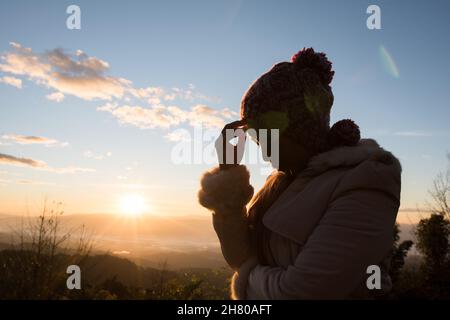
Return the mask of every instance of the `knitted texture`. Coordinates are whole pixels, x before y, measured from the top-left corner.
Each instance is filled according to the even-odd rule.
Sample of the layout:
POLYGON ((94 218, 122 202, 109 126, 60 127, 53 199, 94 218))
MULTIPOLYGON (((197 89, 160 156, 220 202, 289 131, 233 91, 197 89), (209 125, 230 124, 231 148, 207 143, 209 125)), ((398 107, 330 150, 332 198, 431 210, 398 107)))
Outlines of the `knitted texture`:
POLYGON ((289 121, 284 134, 307 148, 320 149, 326 149, 327 133, 329 129, 330 110, 334 99, 330 85, 334 73, 331 69, 331 64, 324 53, 317 53, 311 48, 302 50, 292 57, 292 62, 282 62, 277 64, 255 81, 245 93, 241 103, 241 118, 246 119, 255 119, 262 114, 271 111, 285 112, 289 121))

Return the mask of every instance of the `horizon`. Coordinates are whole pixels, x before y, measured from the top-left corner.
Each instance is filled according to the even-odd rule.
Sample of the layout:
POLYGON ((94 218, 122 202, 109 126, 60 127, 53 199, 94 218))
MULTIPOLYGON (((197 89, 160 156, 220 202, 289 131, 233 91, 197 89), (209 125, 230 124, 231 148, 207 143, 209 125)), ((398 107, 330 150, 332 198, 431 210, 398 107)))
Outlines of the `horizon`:
MULTIPOLYGON (((138 215, 132 216, 128 216, 118 212, 114 213, 110 212, 90 212, 86 213, 80 212, 69 212, 63 214, 64 217, 77 216, 84 216, 88 215, 93 216, 113 216, 127 220, 137 220, 149 218, 182 218, 205 219, 210 220, 210 215, 201 213, 187 214, 161 214, 144 212, 138 215)), ((410 225, 415 225, 421 219, 429 216, 434 210, 422 208, 416 209, 406 208, 404 209, 399 209, 397 217, 397 222, 401 224, 410 225)), ((0 216, 21 217, 33 218, 41 215, 41 212, 37 211, 33 213, 16 213, 0 212, 0 216)))

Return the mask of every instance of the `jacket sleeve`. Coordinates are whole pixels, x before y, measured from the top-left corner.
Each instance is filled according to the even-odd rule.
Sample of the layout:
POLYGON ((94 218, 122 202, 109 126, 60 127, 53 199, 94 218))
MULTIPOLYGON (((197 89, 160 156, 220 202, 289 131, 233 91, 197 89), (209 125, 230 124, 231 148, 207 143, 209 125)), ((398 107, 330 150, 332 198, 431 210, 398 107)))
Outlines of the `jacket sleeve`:
MULTIPOLYGON (((343 177, 339 187, 330 200, 328 207, 321 220, 308 239, 294 263, 286 268, 265 266, 257 264, 250 272, 244 270, 242 274, 247 279, 234 279, 238 287, 234 288, 237 298, 264 299, 342 299, 348 297, 368 276, 367 267, 371 265, 378 265, 389 253, 392 247, 392 231, 399 205, 400 180, 399 173, 393 176, 377 164, 371 163, 363 168, 343 177)), ((241 277, 240 270, 235 277, 241 277)))
POLYGON ((213 211, 213 225, 219 239, 223 256, 232 269, 237 269, 249 258, 251 251, 250 236, 249 232, 246 205, 250 200, 253 195, 253 188, 249 182, 249 173, 245 166, 241 165, 227 170, 221 170, 217 167, 205 173, 201 180, 201 188, 198 195, 200 204, 205 207, 213 211))

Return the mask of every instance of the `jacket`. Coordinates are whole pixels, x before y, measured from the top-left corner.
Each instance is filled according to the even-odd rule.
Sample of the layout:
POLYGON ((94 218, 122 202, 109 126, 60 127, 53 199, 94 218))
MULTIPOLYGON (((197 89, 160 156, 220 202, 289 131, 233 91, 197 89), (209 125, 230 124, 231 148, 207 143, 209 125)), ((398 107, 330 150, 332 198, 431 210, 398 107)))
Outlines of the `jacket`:
POLYGON ((270 252, 276 266, 259 264, 251 240, 246 205, 254 193, 249 181, 249 173, 243 164, 224 172, 216 168, 207 172, 202 176, 199 203, 213 211, 213 225, 220 241, 222 252, 229 265, 235 270, 231 287, 232 299, 341 299, 370 297, 371 293, 366 284, 368 276, 367 268, 372 265, 379 266, 381 271, 381 291, 388 292, 392 286, 387 272, 393 243, 393 230, 400 202, 401 168, 399 161, 389 152, 381 148, 373 139, 363 139, 357 146, 336 148, 313 157, 307 166, 270 207, 263 217, 263 224, 271 231, 270 252))

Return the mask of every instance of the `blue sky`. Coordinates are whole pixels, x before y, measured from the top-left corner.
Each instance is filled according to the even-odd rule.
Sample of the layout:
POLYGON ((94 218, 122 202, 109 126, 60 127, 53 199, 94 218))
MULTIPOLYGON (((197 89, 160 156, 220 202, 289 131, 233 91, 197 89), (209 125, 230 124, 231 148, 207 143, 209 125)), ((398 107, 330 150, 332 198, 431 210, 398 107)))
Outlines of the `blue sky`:
MULTIPOLYGON (((133 119, 120 117, 124 113, 101 112, 96 109, 109 102, 119 108, 125 105, 152 108, 156 102, 136 97, 87 98, 73 93, 70 88, 22 74, 0 71, 0 76, 21 79, 21 89, 2 81, 0 90, 0 153, 45 162, 45 168, 13 163, 0 163, 0 212, 21 212, 40 203, 44 197, 65 203, 67 212, 112 212, 117 210, 117 199, 128 192, 139 192, 151 205, 152 211, 162 214, 192 214, 205 212, 195 203, 199 175, 211 165, 205 164, 175 165, 170 156, 175 143, 164 136, 178 128, 193 129, 189 122, 207 112, 216 112, 213 120, 232 120, 224 110, 238 112, 241 97, 252 81, 278 61, 286 61, 303 46, 326 52, 336 72, 332 85, 335 97, 331 121, 352 117, 360 126, 364 137, 371 137, 400 158, 403 166, 402 208, 421 207, 434 176, 446 166, 445 152, 450 151, 449 140, 450 63, 449 58, 450 2, 444 1, 231 1, 1 1, 0 6, 0 51, 2 56, 15 52, 10 41, 30 49, 39 57, 59 47, 67 58, 76 59, 77 49, 108 64, 102 76, 132 80, 132 88, 163 88, 165 96, 158 93, 163 107, 174 106, 187 113, 197 104, 206 107, 184 116, 190 119, 164 126, 138 123, 133 119), (81 7, 81 30, 67 30, 65 9, 72 3, 81 7), (381 7, 382 30, 368 30, 366 9, 372 3, 381 7), (17 135, 45 137, 59 143, 18 143, 17 135), (398 76, 385 66, 387 57, 381 51, 387 52, 398 70, 398 76), (60 103, 45 97, 49 94, 66 90, 60 103), (63 168, 93 169, 69 172, 63 168)), ((255 167, 251 167, 255 185, 260 186, 264 178, 255 167)))

